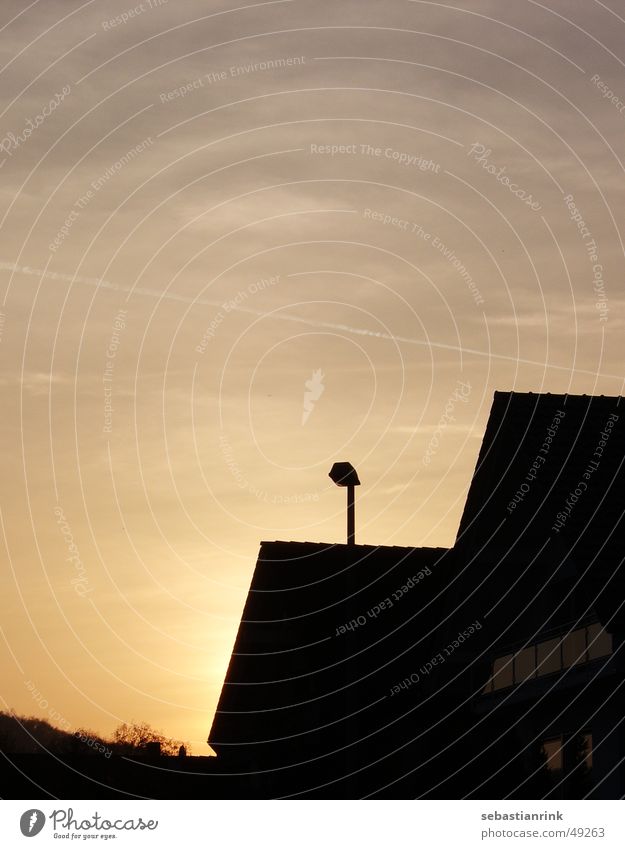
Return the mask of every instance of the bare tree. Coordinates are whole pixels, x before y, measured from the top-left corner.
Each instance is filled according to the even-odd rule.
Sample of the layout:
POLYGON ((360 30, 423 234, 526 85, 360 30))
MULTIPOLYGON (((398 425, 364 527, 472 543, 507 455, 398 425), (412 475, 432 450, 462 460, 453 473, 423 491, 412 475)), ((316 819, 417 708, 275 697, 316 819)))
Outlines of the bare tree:
POLYGON ((189 751, 189 744, 179 740, 168 738, 161 732, 153 728, 146 722, 139 723, 132 722, 120 724, 113 733, 113 741, 116 747, 123 751, 130 752, 134 750, 142 749, 149 743, 160 743, 162 755, 177 755, 182 745, 189 751))

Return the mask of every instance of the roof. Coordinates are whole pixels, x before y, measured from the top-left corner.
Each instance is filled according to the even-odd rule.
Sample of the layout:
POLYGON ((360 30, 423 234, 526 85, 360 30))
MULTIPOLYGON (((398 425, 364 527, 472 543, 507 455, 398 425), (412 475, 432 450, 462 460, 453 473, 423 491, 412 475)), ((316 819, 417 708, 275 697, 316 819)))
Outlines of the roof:
POLYGON ((477 558, 485 571, 492 568, 500 573, 500 582, 493 588, 498 595, 514 587, 515 593, 527 594, 527 603, 546 581, 575 585, 580 603, 597 600, 597 610, 603 622, 610 620, 625 596, 621 563, 625 522, 625 401, 623 397, 496 392, 458 533, 455 549, 465 558, 477 558), (516 583, 520 575, 524 575, 522 583, 516 583))
POLYGON ((431 656, 430 642, 441 617, 438 600, 450 583, 452 553, 445 549, 287 542, 263 542, 208 742, 221 754, 226 747, 253 743, 265 760, 279 757, 280 743, 270 742, 287 738, 285 758, 292 752, 292 736, 304 735, 297 743, 316 752, 335 746, 351 734, 363 734, 363 726, 382 727, 379 710, 389 711, 389 689, 431 656), (379 706, 367 712, 360 709, 372 703, 379 706))
POLYGON ((496 392, 487 426, 459 528, 457 542, 475 550, 485 545, 501 554, 513 539, 524 549, 543 543, 550 537, 554 539, 579 534, 586 522, 592 520, 594 528, 608 535, 622 515, 625 504, 625 399, 620 397, 496 392))

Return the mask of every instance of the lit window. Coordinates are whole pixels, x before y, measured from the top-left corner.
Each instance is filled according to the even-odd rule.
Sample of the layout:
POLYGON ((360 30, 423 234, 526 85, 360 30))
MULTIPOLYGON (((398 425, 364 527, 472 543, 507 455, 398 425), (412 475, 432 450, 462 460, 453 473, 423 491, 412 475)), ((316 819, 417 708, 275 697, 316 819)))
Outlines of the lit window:
POLYGON ((525 648, 514 654, 505 655, 494 660, 492 676, 485 685, 483 692, 487 693, 521 683, 535 677, 550 674, 612 653, 612 636, 604 631, 598 622, 585 628, 575 629, 561 638, 553 638, 525 648))
POLYGON ((537 675, 540 676, 559 671, 561 667, 560 651, 561 641, 558 639, 552 639, 537 644, 537 675))
POLYGON ((513 667, 512 663, 513 655, 506 655, 495 660, 493 667, 493 688, 496 690, 513 685, 513 667))
POLYGON ((563 640, 563 663, 564 667, 569 667, 579 663, 583 663, 587 660, 586 651, 586 629, 582 628, 573 631, 566 635, 563 640))
POLYGON ((588 627, 588 655, 590 660, 605 656, 612 653, 612 636, 606 632, 598 622, 588 627))
POLYGON ((563 758, 562 741, 562 737, 558 737, 543 741, 543 751, 546 757, 546 765, 548 770, 553 771, 562 770, 563 758))
POLYGON ((536 671, 536 647, 532 646, 522 650, 515 655, 514 678, 516 683, 521 683, 531 677, 535 677, 536 671))

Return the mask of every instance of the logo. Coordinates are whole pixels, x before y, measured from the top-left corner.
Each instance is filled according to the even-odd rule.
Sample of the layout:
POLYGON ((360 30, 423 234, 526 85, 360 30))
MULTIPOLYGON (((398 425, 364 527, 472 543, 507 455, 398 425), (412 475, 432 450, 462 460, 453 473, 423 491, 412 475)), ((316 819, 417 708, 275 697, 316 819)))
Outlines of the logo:
POLYGON ((323 381, 324 375, 320 368, 312 372, 311 378, 305 382, 305 387, 302 418, 302 426, 305 425, 309 417, 313 410, 315 402, 319 400, 325 388, 323 381))
POLYGON ((23 835, 27 837, 32 837, 40 833, 45 823, 45 815, 41 810, 35 809, 29 809, 23 813, 20 819, 20 828, 23 835))

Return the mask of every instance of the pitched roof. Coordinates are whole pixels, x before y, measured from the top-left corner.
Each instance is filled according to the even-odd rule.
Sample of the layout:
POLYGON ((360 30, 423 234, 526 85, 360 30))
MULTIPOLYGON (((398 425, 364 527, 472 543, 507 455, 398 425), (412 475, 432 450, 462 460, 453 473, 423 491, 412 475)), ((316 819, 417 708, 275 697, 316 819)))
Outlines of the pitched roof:
POLYGON ((625 401, 622 397, 495 392, 491 412, 457 536, 456 551, 465 559, 478 559, 484 570, 493 569, 499 579, 491 582, 491 590, 497 597, 514 588, 517 605, 531 604, 538 589, 551 594, 550 607, 555 610, 555 599, 575 586, 576 606, 593 604, 603 623, 625 621, 625 580, 622 563, 625 526, 625 401))
POLYGON ((620 397, 496 392, 486 430, 458 532, 457 544, 474 551, 483 548, 496 556, 503 556, 513 544, 518 557, 534 552, 548 540, 579 538, 589 525, 604 538, 608 537, 622 517, 625 506, 625 399, 620 397))
POLYGON ((304 734, 303 744, 321 750, 337 745, 337 734, 349 737, 370 722, 375 729, 376 708, 349 720, 350 715, 369 704, 385 701, 392 685, 432 656, 428 641, 441 618, 437 597, 447 588, 452 568, 448 549, 282 542, 263 542, 209 739, 215 749, 252 742, 258 750, 269 749, 275 758, 280 748, 277 742, 287 734, 304 734))

